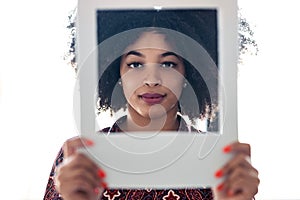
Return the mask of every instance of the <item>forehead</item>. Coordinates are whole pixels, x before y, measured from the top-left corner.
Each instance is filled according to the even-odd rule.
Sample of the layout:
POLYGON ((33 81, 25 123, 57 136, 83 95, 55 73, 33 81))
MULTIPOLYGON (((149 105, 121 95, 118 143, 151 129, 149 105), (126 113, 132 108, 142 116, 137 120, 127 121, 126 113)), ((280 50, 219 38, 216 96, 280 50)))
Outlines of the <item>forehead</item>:
POLYGON ((167 39, 166 35, 155 31, 150 31, 152 32, 145 32, 140 35, 137 40, 136 40, 126 48, 126 52, 134 50, 143 49, 159 49, 167 51, 174 51, 174 47, 167 39))

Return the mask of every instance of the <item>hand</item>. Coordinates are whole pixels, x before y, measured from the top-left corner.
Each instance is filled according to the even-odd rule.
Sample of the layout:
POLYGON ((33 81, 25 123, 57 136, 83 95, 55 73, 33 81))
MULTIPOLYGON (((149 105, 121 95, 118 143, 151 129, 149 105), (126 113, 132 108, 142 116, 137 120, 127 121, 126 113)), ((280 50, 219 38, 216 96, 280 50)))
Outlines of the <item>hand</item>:
POLYGON ((103 178, 105 177, 105 173, 90 159, 86 156, 81 153, 77 152, 77 149, 86 146, 91 146, 93 143, 89 140, 76 137, 66 141, 63 146, 64 157, 64 161, 58 166, 55 172, 55 177, 54 181, 57 190, 65 200, 95 200, 99 198, 103 191, 106 186, 105 182, 103 182, 103 178))
POLYGON ((253 200, 255 195, 258 191, 258 186, 260 181, 258 177, 258 171, 251 165, 250 160, 250 145, 242 143, 236 142, 228 146, 223 149, 225 153, 233 153, 234 157, 218 171, 216 172, 215 177, 224 177, 224 181, 214 189, 214 195, 217 200, 253 200))

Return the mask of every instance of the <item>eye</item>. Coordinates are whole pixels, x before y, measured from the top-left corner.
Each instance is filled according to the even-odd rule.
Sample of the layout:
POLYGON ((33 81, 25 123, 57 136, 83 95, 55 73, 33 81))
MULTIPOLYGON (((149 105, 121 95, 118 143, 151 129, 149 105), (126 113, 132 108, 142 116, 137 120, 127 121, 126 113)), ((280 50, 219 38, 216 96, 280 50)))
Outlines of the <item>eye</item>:
POLYGON ((164 68, 172 68, 176 66, 177 64, 173 62, 164 62, 160 65, 164 68))
POLYGON ((131 62, 133 63, 128 63, 127 66, 131 68, 139 68, 143 67, 143 64, 142 64, 138 62, 131 62))

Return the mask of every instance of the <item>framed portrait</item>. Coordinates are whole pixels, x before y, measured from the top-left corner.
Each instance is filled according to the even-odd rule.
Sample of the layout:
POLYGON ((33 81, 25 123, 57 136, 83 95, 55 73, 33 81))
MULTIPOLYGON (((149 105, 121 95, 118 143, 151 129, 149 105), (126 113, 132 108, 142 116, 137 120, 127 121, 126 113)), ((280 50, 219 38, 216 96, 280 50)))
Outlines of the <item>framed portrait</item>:
POLYGON ((189 0, 185 1, 177 0, 128 1, 120 0, 111 1, 105 0, 78 0, 77 37, 77 50, 78 76, 74 92, 74 115, 79 134, 83 137, 91 139, 95 142, 95 146, 81 149, 107 172, 107 183, 110 188, 189 188, 213 186, 223 180, 215 178, 214 173, 231 157, 222 152, 223 147, 236 140, 238 136, 237 119, 237 62, 238 54, 237 13, 237 0, 189 0), (167 128, 170 120, 174 115, 177 126, 176 131, 167 128), (135 131, 129 131, 129 119, 135 131))

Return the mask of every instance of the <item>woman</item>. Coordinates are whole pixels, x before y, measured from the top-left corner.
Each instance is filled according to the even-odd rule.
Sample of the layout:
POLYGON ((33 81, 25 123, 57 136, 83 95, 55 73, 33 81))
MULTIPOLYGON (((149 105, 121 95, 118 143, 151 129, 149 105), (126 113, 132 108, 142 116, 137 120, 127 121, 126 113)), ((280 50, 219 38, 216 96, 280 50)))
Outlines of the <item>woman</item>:
MULTIPOLYGON (((101 132, 119 132, 144 130, 155 131, 197 131, 197 127, 190 127, 178 113, 186 115, 193 121, 197 117, 206 117, 210 122, 213 118, 214 106, 216 102, 216 94, 210 90, 203 78, 184 57, 186 51, 178 48, 180 41, 174 40, 164 29, 156 28, 145 28, 129 40, 121 56, 104 70, 99 82, 99 112, 109 109, 114 112, 123 107, 127 111, 126 116, 117 120, 112 127, 105 128, 101 132), (183 103, 187 84, 194 89, 196 95, 197 109, 192 109, 196 106, 183 103), (125 94, 123 99, 114 97, 115 94, 120 95, 125 94), (122 93, 117 92, 116 85, 122 93)), ((249 144, 234 143, 224 147, 224 153, 234 153, 235 157, 212 176, 224 177, 224 182, 215 188, 211 189, 179 189, 157 190, 147 189, 143 190, 109 189, 105 181, 105 172, 90 159, 76 151, 79 147, 93 145, 93 141, 77 137, 66 141, 55 163, 51 173, 44 200, 65 198, 65 200, 94 199, 198 199, 214 199, 251 200, 256 193, 259 182, 257 170, 249 163, 250 149, 249 144)), ((163 26, 157 22, 160 17, 167 21, 165 17, 155 15, 155 27, 171 28, 163 26)), ((153 17, 148 12, 147 16, 153 25, 153 17)), ((213 72, 210 77, 216 77, 213 72)), ((215 61, 217 56, 212 56, 215 61)), ((100 42, 107 38, 103 37, 100 42)), ((173 15, 168 13, 168 17, 173 15)))

